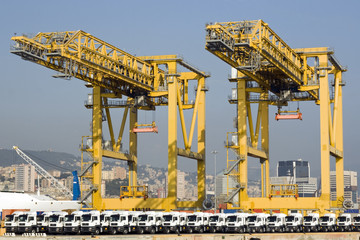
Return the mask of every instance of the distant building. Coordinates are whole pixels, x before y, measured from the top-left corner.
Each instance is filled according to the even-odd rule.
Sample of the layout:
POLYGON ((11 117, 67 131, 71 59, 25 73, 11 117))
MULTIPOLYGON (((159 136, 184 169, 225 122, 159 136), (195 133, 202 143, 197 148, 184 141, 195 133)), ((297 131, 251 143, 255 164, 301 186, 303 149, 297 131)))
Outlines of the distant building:
MULTIPOLYGON (((216 177, 216 186, 215 193, 217 198, 219 198, 221 196, 227 196, 228 190, 230 195, 231 193, 231 192, 235 190, 238 184, 236 182, 231 176, 227 176, 223 174, 218 174, 216 177), (229 187, 228 185, 229 182, 229 187)), ((238 200, 238 195, 236 195, 232 200, 233 202, 237 202, 238 200)))
POLYGON ((49 174, 56 178, 60 178, 61 174, 61 171, 57 170, 49 170, 49 172, 48 170, 49 174))
POLYGON ((116 166, 117 167, 113 167, 113 169, 114 179, 119 179, 124 180, 127 176, 126 169, 124 167, 116 166))
POLYGON ((183 172, 179 170, 177 170, 177 198, 180 199, 180 200, 185 198, 185 186, 186 182, 185 181, 185 172, 183 172))
POLYGON ((23 164, 16 166, 15 177, 15 190, 20 191, 31 192, 35 192, 35 174, 36 174, 34 166, 23 164))
POLYGON ((310 165, 308 161, 296 160, 291 160, 289 161, 279 161, 277 165, 277 177, 283 177, 288 176, 299 179, 302 178, 306 179, 310 177, 310 165))
POLYGON ((112 171, 102 171, 102 179, 105 180, 113 180, 114 178, 114 172, 112 171))
MULTIPOLYGON (((344 199, 346 199, 351 200, 356 206, 358 202, 358 195, 357 176, 357 172, 353 171, 344 171, 344 199)), ((336 201, 336 171, 331 171, 330 174, 330 181, 331 199, 332 201, 336 201)))

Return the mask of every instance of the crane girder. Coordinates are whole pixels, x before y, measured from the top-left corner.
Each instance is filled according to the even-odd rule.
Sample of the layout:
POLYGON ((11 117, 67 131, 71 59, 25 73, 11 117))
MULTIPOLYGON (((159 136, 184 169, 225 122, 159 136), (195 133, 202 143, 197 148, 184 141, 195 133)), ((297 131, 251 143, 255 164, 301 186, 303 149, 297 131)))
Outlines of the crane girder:
MULTIPOLYGON (((292 49, 265 23, 261 20, 247 21, 217 23, 207 26, 206 49, 258 83, 263 87, 277 95, 283 90, 287 90, 291 89, 293 92, 300 91, 299 87, 313 83, 316 79, 315 71, 304 62, 304 59, 292 49)), ((318 91, 314 90, 307 91, 314 100, 319 98, 318 91)))
POLYGON ((111 91, 132 97, 142 95, 148 95, 154 88, 154 73, 152 65, 113 46, 89 34, 79 30, 80 31, 67 32, 38 33, 35 37, 31 38, 27 36, 16 36, 11 39, 16 42, 12 47, 11 52, 25 59, 39 64, 62 73, 67 77, 75 77, 90 83, 96 86, 100 86, 111 91))

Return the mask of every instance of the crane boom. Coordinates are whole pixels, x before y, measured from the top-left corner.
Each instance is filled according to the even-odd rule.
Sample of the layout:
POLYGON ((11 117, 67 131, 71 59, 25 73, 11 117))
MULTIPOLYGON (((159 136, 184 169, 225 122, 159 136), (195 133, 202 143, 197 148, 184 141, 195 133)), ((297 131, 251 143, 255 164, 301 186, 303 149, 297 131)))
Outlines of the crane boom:
POLYGON ((38 33, 35 37, 31 38, 26 36, 16 36, 11 39, 16 43, 12 46, 11 53, 21 56, 22 58, 39 64, 64 74, 60 76, 67 78, 75 77, 90 83, 96 86, 100 86, 119 94, 132 97, 142 95, 146 95, 153 90, 154 82, 153 70, 151 65, 143 60, 130 54, 83 31, 78 31, 38 33))
POLYGON ((21 158, 22 158, 28 163, 32 166, 34 166, 36 171, 46 179, 50 182, 50 184, 60 190, 68 197, 73 197, 71 190, 70 190, 64 186, 56 179, 44 169, 28 156, 16 146, 13 146, 13 148, 21 158))
MULTIPOLYGON (((300 55, 286 44, 266 23, 261 20, 247 21, 217 23, 207 26, 206 49, 233 67, 237 69, 250 79, 252 79, 278 96, 282 90, 303 91, 300 87, 316 84, 317 78, 314 69, 307 65, 305 58, 300 55)), ((314 90, 305 91, 309 100, 317 100, 319 97, 318 91, 314 90)), ((329 56, 334 52, 329 51, 329 56)))

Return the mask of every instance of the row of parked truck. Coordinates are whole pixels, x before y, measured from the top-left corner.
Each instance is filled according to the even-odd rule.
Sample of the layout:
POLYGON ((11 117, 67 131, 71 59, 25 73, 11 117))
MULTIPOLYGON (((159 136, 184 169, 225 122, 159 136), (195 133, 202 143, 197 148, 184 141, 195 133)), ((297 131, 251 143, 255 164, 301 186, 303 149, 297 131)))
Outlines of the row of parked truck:
POLYGON ((287 215, 280 213, 273 214, 259 213, 218 213, 214 214, 201 212, 188 213, 182 212, 162 212, 150 211, 146 212, 136 211, 76 211, 69 214, 66 212, 15 212, 5 217, 5 227, 7 233, 39 233, 43 232, 51 234, 120 234, 137 233, 141 234, 148 233, 152 234, 157 233, 201 233, 205 232, 218 233, 242 233, 289 232, 348 231, 360 231, 360 215, 352 218, 350 214, 342 214, 336 218, 335 214, 331 213, 326 214, 320 217, 318 213, 310 213, 304 217, 299 213, 294 213, 287 215))

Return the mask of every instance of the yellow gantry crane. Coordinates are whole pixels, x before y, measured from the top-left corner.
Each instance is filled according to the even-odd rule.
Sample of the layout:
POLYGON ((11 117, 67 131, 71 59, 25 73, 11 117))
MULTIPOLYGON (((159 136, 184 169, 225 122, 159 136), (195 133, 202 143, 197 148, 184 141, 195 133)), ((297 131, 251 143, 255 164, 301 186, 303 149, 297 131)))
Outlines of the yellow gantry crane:
MULTIPOLYGON (((206 26, 206 49, 232 67, 232 76, 228 81, 236 83, 236 88, 229 102, 237 105, 237 131, 228 133, 226 145, 227 149, 227 169, 225 173, 228 177, 228 197, 227 201, 230 208, 247 210, 258 209, 279 209, 285 211, 289 209, 317 209, 322 213, 331 208, 341 208, 344 201, 343 148, 342 86, 343 88, 342 73, 347 70, 334 58, 334 51, 326 47, 314 48, 292 49, 262 20, 249 21, 227 22, 211 24, 206 26), (297 186, 286 185, 282 186, 270 186, 269 178, 269 105, 276 105, 280 108, 293 101, 313 101, 320 106, 321 164, 321 197, 299 198, 296 192, 297 186), (248 195, 248 156, 260 159, 261 169, 261 181, 262 197, 252 199, 248 195), (336 158, 336 187, 337 201, 330 202, 330 155, 336 158), (256 121, 254 125, 251 105, 256 105, 257 109, 256 121), (231 157, 229 151, 234 151, 237 157, 231 157), (230 179, 237 184, 229 184, 230 179)), ((299 110, 292 116, 280 116, 286 112, 280 111, 277 120, 284 119, 302 119, 299 110)))
POLYGON ((207 90, 205 81, 208 75, 192 66, 176 55, 170 55, 135 57, 81 30, 79 31, 38 33, 35 37, 15 36, 11 39, 15 42, 11 48, 11 53, 60 73, 54 76, 68 79, 72 77, 80 79, 87 82, 86 86, 92 89, 92 95, 86 103, 86 107, 92 109, 92 135, 84 138, 80 150, 89 153, 92 157, 90 161, 81 160, 82 200, 87 203, 87 208, 102 210, 111 209, 125 209, 130 210, 138 208, 171 210, 181 208, 201 208, 205 197, 205 94, 207 90), (146 186, 137 186, 138 147, 137 140, 137 134, 157 131, 155 124, 138 124, 138 110, 154 111, 161 106, 168 106, 168 193, 166 198, 148 198, 146 186), (121 195, 117 198, 106 199, 101 196, 102 173, 102 157, 111 158, 128 162, 129 170, 129 186, 121 186, 121 195), (177 201, 177 162, 178 156, 196 160, 198 177, 198 201, 177 201), (111 115, 111 108, 120 108, 124 109, 118 136, 115 136, 111 115), (129 152, 122 152, 123 138, 127 119, 129 119, 129 152), (189 81, 194 81, 196 86, 195 99, 189 99, 189 81), (192 108, 192 117, 190 127, 186 127, 184 111, 192 108), (106 119, 110 137, 109 141, 103 141, 103 123, 106 119), (178 140, 177 127, 179 114, 183 142, 178 140), (177 71, 180 67, 185 71, 177 71))

